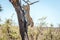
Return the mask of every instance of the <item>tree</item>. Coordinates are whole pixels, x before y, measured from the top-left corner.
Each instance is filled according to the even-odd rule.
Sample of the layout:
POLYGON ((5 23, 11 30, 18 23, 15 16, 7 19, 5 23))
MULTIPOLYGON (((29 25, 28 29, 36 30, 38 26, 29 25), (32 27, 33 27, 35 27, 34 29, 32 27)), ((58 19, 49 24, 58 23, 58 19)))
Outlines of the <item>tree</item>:
MULTIPOLYGON (((15 9, 17 14, 19 25, 19 29, 22 39, 23 40, 25 40, 25 34, 27 36, 27 30, 26 21, 24 15, 24 11, 22 9, 21 4, 21 0, 9 0, 15 9), (19 1, 20 1, 20 2, 19 3, 19 1)), ((26 40, 28 40, 28 38, 26 36, 26 40)))
POLYGON ((0 4, 0 11, 2 11, 2 8, 0 4))
POLYGON ((40 27, 45 26, 47 26, 48 22, 47 24, 46 21, 45 21, 47 17, 43 17, 37 20, 41 21, 39 23, 39 25, 40 27))

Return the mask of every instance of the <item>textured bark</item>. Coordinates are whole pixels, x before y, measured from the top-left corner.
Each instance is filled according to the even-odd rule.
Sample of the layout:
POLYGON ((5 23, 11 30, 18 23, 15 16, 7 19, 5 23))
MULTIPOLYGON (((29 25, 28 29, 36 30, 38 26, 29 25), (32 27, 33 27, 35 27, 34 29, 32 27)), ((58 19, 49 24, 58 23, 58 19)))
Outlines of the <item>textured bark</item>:
MULTIPOLYGON (((24 15, 24 10, 22 10, 21 6, 21 2, 20 4, 19 0, 9 0, 12 4, 16 11, 18 19, 19 25, 19 29, 22 39, 23 40, 28 40, 27 28, 26 23, 26 21, 24 15), (27 37, 25 37, 26 35, 27 37)), ((20 1, 21 1, 22 0, 20 0, 20 1)))

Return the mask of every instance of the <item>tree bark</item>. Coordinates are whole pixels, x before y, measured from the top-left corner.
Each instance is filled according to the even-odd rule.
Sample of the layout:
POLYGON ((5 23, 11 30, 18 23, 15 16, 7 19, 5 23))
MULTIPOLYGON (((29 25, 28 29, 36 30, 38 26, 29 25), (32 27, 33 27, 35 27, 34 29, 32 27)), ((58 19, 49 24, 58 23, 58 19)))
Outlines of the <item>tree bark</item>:
POLYGON ((19 29, 21 36, 22 40, 28 40, 28 36, 27 31, 26 21, 24 15, 24 10, 22 10, 21 3, 19 3, 19 1, 21 2, 21 0, 13 0, 9 0, 12 4, 16 11, 18 19, 19 25, 19 29), (26 38, 26 36, 27 36, 27 37, 26 38))

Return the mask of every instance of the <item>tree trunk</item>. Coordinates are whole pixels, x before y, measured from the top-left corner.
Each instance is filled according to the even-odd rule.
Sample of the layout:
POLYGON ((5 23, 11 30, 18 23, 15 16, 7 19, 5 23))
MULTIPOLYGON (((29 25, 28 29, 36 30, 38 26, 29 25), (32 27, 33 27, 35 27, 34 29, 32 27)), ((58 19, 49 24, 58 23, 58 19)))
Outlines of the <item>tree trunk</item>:
MULTIPOLYGON (((9 0, 12 4, 16 11, 18 19, 19 25, 19 29, 21 36, 22 40, 28 40, 28 36, 27 31, 26 21, 24 16, 24 12, 21 7, 21 3, 19 3, 19 0, 9 0), (27 37, 26 38, 26 36, 27 36, 27 37)), ((22 0, 20 0, 20 1, 21 1, 22 0)))

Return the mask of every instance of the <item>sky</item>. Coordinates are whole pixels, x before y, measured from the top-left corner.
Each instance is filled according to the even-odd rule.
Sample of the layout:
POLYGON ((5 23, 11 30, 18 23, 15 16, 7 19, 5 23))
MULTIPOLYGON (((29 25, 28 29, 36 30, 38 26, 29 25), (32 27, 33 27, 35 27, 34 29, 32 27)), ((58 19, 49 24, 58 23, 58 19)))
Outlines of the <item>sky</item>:
MULTIPOLYGON (((46 22, 50 24, 54 24, 54 26, 58 26, 56 25, 60 24, 60 0, 40 0, 39 2, 34 4, 30 6, 30 14, 33 19, 35 25, 39 22, 38 19, 42 17, 47 17, 46 22)), ((3 11, 0 12, 0 18, 4 21, 9 18, 11 18, 11 15, 14 14, 13 18, 11 19, 15 22, 17 23, 15 24, 18 24, 17 15, 14 8, 13 7, 11 3, 7 0, 0 0, 0 3, 2 7, 3 11)), ((37 1, 35 0, 29 0, 32 2, 37 1)))

